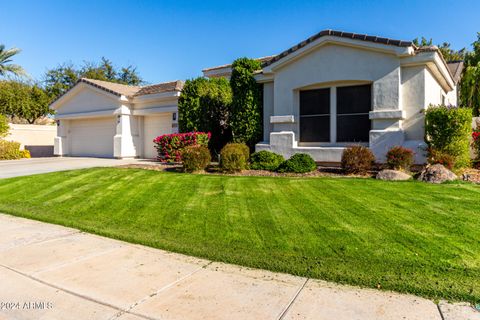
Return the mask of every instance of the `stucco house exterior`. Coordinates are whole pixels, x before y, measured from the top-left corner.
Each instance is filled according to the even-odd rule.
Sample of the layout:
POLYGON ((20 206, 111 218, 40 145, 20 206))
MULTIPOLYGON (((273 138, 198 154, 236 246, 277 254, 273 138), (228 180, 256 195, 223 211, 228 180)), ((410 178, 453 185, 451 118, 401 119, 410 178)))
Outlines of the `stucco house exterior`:
MULTIPOLYGON (((445 104, 457 106, 457 85, 462 69, 462 63, 447 64, 436 46, 418 47, 411 42, 337 31, 325 30, 305 40, 277 55, 261 58, 262 68, 256 75, 257 82, 263 85, 264 131, 263 141, 256 145, 256 150, 269 150, 288 157, 299 152, 310 154, 316 161, 329 163, 338 162, 345 147, 354 144, 363 144, 371 149, 379 162, 383 162, 387 151, 394 146, 404 146, 415 150, 415 163, 425 163, 424 124, 424 111, 431 105, 445 104)), ((231 64, 202 70, 205 77, 229 77, 231 73, 231 64)))
POLYGON ((177 109, 178 98, 183 87, 183 81, 175 81, 146 86, 131 86, 96 80, 82 78, 73 87, 51 104, 51 108, 56 111, 55 118, 57 122, 57 133, 54 143, 54 154, 58 156, 83 156, 129 158, 137 157, 144 158, 156 158, 157 153, 154 147, 153 140, 157 136, 178 131, 177 116, 177 109))

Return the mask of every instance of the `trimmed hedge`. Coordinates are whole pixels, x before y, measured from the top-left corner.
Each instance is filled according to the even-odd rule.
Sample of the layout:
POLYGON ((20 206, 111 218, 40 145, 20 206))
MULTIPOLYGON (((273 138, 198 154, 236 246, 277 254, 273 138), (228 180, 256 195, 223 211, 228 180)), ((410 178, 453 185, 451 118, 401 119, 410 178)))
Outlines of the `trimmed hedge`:
POLYGON ((198 145, 194 145, 192 146, 188 146, 183 149, 181 157, 182 157, 183 170, 186 172, 192 172, 204 170, 210 164, 211 158, 210 152, 208 148, 204 146, 198 145))
POLYGON ((244 170, 248 168, 248 162, 250 154, 249 148, 246 144, 240 143, 229 143, 222 148, 220 156, 220 165, 223 170, 227 172, 238 172, 244 170))
POLYGON ((253 153, 251 157, 251 169, 256 170, 264 170, 273 171, 277 170, 281 163, 283 163, 285 160, 283 156, 269 151, 264 150, 257 152, 253 153))
POLYGON ((448 106, 430 106, 425 113, 425 142, 428 144, 429 158, 433 158, 430 153, 438 153, 450 155, 455 158, 454 169, 462 168, 470 165, 470 152, 469 148, 470 142, 470 137, 472 133, 472 109, 468 108, 463 108, 447 107, 448 106))
POLYGON ((193 145, 198 145, 207 147, 211 134, 202 132, 191 132, 187 133, 167 134, 158 137, 153 140, 158 153, 158 160, 168 162, 181 162, 181 157, 182 151, 185 147, 193 145))
POLYGON ((12 141, 0 140, 0 160, 9 160, 20 159, 23 157, 23 153, 20 149, 20 143, 12 141))
POLYGON ((414 154, 413 150, 399 146, 395 146, 388 151, 386 155, 386 163, 388 168, 396 170, 402 170, 409 171, 413 163, 414 159, 414 154))
POLYGON ((341 165, 343 170, 348 174, 366 174, 370 170, 374 164, 375 158, 373 154, 369 148, 362 146, 357 145, 345 148, 342 154, 341 165))
POLYGON ((316 170, 317 166, 314 160, 309 154, 302 153, 295 154, 287 160, 280 164, 278 168, 278 172, 287 173, 307 173, 316 170))

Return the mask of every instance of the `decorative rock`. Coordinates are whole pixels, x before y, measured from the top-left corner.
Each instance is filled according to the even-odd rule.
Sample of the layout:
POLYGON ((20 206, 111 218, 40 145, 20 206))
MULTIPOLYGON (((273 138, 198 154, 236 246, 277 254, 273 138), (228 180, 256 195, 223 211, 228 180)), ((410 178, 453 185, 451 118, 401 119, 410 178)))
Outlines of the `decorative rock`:
POLYGON ((377 174, 376 179, 384 180, 389 181, 403 181, 408 180, 412 178, 411 175, 401 171, 385 169, 381 171, 377 174))
POLYGON ((442 183, 446 181, 452 181, 458 179, 458 177, 452 172, 440 164, 434 164, 436 165, 429 166, 422 171, 418 179, 420 181, 422 181, 432 183, 442 183))

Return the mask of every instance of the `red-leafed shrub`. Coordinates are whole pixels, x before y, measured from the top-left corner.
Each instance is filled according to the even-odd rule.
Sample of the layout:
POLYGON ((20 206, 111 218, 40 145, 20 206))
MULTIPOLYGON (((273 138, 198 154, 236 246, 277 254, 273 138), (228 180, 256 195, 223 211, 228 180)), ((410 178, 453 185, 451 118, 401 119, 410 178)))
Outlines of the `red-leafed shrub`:
POLYGON ((386 162, 387 166, 391 169, 398 170, 403 170, 408 171, 413 163, 414 152, 410 149, 399 146, 395 146, 388 151, 386 155, 386 162))
POLYGON ((190 132, 188 133, 166 134, 158 137, 153 140, 158 153, 158 160, 166 162, 180 162, 183 149, 188 146, 197 145, 201 146, 208 147, 208 143, 210 138, 210 133, 198 132, 190 132))
POLYGON ((363 146, 355 145, 344 149, 341 160, 341 165, 344 170, 347 174, 365 174, 370 171, 374 163, 375 159, 373 154, 369 148, 363 146))
POLYGON ((447 168, 447 169, 452 170, 455 166, 456 158, 450 154, 430 148, 429 150, 428 148, 428 157, 427 162, 432 165, 436 164, 440 164, 447 168))

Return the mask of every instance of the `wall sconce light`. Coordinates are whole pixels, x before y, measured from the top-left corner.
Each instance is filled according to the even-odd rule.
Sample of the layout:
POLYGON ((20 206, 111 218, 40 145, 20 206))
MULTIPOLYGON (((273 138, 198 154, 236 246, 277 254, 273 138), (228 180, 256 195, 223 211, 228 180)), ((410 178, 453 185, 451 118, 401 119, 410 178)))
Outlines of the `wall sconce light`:
POLYGON ((177 113, 175 111, 172 115, 172 120, 175 121, 176 121, 177 117, 177 113))

